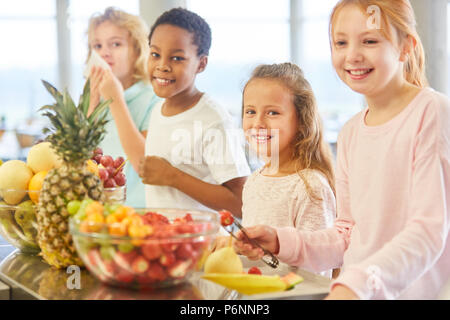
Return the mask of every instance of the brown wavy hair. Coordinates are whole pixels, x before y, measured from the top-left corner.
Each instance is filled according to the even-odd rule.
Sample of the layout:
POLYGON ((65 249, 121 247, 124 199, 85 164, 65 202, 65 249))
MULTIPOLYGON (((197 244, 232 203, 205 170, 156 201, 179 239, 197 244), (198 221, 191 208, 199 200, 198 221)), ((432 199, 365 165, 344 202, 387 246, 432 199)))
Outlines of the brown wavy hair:
POLYGON ((292 92, 293 96, 293 100, 299 124, 296 137, 292 143, 294 148, 291 161, 295 162, 295 167, 296 171, 302 179, 305 185, 310 198, 320 200, 318 196, 313 194, 310 186, 302 171, 305 169, 314 169, 320 171, 326 178, 335 195, 335 179, 333 163, 333 158, 330 146, 323 138, 323 130, 322 121, 318 111, 316 100, 312 89, 309 83, 305 78, 303 72, 297 65, 288 62, 279 64, 261 65, 255 68, 250 78, 245 85, 244 90, 251 81, 255 79, 268 79, 278 81, 292 92))
POLYGON ((97 13, 91 16, 87 32, 88 38, 88 52, 87 61, 91 54, 92 50, 90 45, 93 39, 95 29, 104 22, 108 21, 120 28, 126 29, 129 33, 138 57, 135 62, 133 76, 135 80, 149 82, 148 65, 147 65, 150 52, 148 41, 149 27, 143 19, 135 15, 127 13, 119 9, 112 7, 106 8, 104 13, 97 13))
POLYGON ((412 6, 408 0, 340 0, 335 6, 330 16, 329 29, 329 35, 331 43, 333 42, 333 25, 340 11, 345 7, 349 5, 355 5, 359 7, 363 13, 366 13, 367 8, 374 5, 380 9, 381 17, 381 32, 385 38, 392 42, 393 37, 390 26, 397 32, 398 39, 404 39, 409 35, 415 40, 416 45, 412 53, 408 55, 408 58, 404 65, 404 77, 408 82, 421 88, 428 86, 428 82, 425 71, 425 54, 423 45, 416 29, 416 20, 412 6))

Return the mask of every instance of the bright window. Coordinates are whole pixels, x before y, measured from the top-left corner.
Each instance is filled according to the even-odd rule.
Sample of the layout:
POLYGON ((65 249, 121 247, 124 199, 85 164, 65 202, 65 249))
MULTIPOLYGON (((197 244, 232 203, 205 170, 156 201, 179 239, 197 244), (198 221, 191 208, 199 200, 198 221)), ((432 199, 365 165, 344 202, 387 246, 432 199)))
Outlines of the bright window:
POLYGON ((241 100, 243 86, 255 66, 261 63, 285 62, 289 60, 289 0, 274 1, 270 0, 237 0, 219 1, 187 0, 187 8, 203 17, 210 25, 212 32, 212 45, 209 58, 209 63, 204 73, 199 74, 197 84, 199 89, 210 94, 225 107, 239 120, 241 115, 241 100))
POLYGON ((56 35, 56 0, 17 0, 15 1, 0 1, 0 37, 4 45, 0 51, 0 95, 1 99, 0 112, 0 117, 5 117, 6 126, 10 129, 17 128, 27 118, 34 116, 38 107, 48 102, 48 98, 39 79, 45 79, 54 83, 57 78, 57 65, 58 61, 56 35))
POLYGON ((340 80, 333 67, 331 61, 331 54, 329 38, 329 17, 334 6, 338 2, 334 0, 310 1, 306 0, 301 3, 303 4, 301 18, 303 23, 300 46, 303 50, 298 58, 299 64, 305 72, 305 76, 311 84, 315 94, 325 127, 325 137, 330 142, 335 142, 339 131, 343 124, 353 115, 360 111, 363 105, 363 97, 355 93, 350 89, 340 80))

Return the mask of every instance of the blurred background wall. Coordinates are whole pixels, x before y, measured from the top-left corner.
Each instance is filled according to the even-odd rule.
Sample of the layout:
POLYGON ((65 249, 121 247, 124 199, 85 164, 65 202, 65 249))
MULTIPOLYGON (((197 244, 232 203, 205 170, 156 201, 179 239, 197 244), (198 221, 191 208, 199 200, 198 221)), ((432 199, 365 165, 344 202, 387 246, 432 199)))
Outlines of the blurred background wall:
MULTIPOLYGON (((353 115, 364 107, 364 99, 341 83, 331 66, 328 32, 328 17, 337 0, 166 0, 16 0, 0 2, 0 36, 3 41, 0 55, 0 159, 23 157, 26 153, 28 140, 17 138, 17 133, 24 135, 38 135, 44 123, 37 110, 52 101, 39 80, 44 79, 53 83, 59 88, 67 87, 75 99, 80 95, 85 80, 82 75, 87 52, 87 39, 86 32, 88 20, 93 13, 102 11, 110 5, 135 14, 140 14, 150 26, 161 13, 173 7, 182 6, 196 12, 206 19, 211 26, 213 38, 208 67, 198 78, 198 88, 210 94, 230 111, 239 123, 242 87, 252 69, 258 64, 291 61, 296 63, 303 69, 315 92, 324 122, 327 140, 333 145, 342 125, 353 115)), ((416 12, 420 34, 427 54, 427 71, 431 86, 441 92, 450 95, 450 0, 410 0, 416 12)))

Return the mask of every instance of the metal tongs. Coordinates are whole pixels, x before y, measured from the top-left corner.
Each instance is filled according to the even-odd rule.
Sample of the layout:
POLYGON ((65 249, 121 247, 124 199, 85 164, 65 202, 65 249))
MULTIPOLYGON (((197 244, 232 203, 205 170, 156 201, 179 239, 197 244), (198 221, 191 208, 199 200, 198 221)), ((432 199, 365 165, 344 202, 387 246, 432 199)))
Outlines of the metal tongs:
POLYGON ((234 231, 235 233, 235 227, 239 229, 243 234, 246 238, 247 241, 254 246, 259 248, 263 250, 264 254, 264 255, 261 259, 262 261, 271 267, 275 269, 279 266, 279 261, 277 257, 263 247, 256 241, 248 236, 244 228, 237 220, 238 219, 233 219, 233 223, 229 225, 223 227, 232 237, 239 241, 239 239, 235 236, 234 231))

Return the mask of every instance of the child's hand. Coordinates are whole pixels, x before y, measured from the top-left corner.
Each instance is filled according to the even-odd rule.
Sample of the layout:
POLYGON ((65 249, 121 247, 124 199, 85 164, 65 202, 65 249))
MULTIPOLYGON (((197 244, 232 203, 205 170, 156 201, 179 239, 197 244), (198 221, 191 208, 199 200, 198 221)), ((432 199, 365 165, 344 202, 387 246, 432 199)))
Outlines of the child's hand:
POLYGON ((230 245, 230 237, 228 236, 217 236, 212 246, 212 252, 213 252, 222 248, 227 247, 230 245))
POLYGON ((348 287, 343 285, 337 284, 325 299, 326 300, 356 300, 360 298, 350 289, 348 287))
POLYGON ((98 91, 101 96, 105 100, 113 100, 113 101, 121 99, 123 96, 123 87, 121 83, 117 77, 113 74, 112 70, 106 70, 99 67, 93 67, 91 71, 91 75, 90 79, 94 90, 98 91))
POLYGON ((143 183, 146 184, 164 186, 172 186, 174 181, 176 180, 176 169, 168 161, 163 158, 158 157, 154 156, 147 156, 141 160, 139 166, 139 175, 142 179, 143 183))
MULTIPOLYGON (((256 226, 245 228, 246 233, 250 238, 255 240, 263 247, 269 251, 275 254, 279 253, 279 243, 277 234, 275 229, 264 225, 260 225, 256 226)), ((235 241, 233 244, 236 252, 243 255, 247 256, 251 260, 259 260, 264 256, 264 252, 260 248, 252 246, 246 239, 241 230, 236 235, 239 241, 235 241)))

